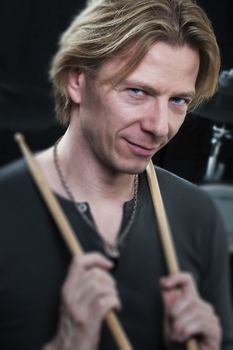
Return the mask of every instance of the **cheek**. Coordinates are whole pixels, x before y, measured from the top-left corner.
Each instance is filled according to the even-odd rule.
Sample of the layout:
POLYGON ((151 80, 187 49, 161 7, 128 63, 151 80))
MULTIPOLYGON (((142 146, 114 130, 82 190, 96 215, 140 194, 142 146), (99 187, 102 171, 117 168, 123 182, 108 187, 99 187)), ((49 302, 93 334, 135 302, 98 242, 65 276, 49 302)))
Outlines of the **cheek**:
POLYGON ((169 127, 169 139, 173 138, 177 133, 182 125, 185 119, 185 115, 181 115, 183 116, 173 116, 173 118, 171 120, 169 127))

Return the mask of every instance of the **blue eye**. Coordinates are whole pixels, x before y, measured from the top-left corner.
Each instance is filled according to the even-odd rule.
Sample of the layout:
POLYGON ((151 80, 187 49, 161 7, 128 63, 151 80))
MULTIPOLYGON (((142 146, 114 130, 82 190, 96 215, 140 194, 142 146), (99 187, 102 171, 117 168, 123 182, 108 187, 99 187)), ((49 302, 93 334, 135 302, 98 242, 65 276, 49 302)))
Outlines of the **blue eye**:
POLYGON ((187 99, 180 97, 172 97, 172 99, 171 99, 175 104, 180 106, 184 105, 188 105, 190 101, 187 99))
POLYGON ((139 88, 128 88, 128 91, 132 94, 136 96, 139 96, 145 94, 145 91, 139 88))

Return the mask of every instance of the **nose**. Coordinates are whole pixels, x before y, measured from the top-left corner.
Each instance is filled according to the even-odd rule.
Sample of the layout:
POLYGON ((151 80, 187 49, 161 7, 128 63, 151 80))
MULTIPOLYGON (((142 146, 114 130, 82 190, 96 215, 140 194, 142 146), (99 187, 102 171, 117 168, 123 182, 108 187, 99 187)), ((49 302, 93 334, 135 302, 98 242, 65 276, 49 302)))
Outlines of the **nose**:
POLYGON ((142 128, 143 130, 151 133, 155 136, 158 137, 162 137, 160 138, 167 136, 167 135, 169 131, 169 114, 168 101, 159 97, 157 97, 148 109, 147 112, 142 121, 142 128))

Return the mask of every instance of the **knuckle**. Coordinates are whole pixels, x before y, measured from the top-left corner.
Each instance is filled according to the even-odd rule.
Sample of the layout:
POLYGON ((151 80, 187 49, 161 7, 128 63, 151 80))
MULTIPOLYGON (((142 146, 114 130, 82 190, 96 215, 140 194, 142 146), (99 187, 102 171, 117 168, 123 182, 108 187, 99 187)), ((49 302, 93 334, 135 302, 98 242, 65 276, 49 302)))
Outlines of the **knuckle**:
POLYGON ((95 281, 99 283, 104 285, 115 286, 116 284, 113 278, 105 271, 99 268, 93 268, 90 273, 90 277, 92 281, 95 281))
POLYGON ((218 317, 212 304, 208 303, 209 302, 202 301, 202 303, 200 303, 200 308, 202 312, 203 316, 213 319, 213 321, 218 321, 218 317))
POLYGON ((194 287, 195 286, 195 282, 193 277, 190 273, 186 273, 186 278, 187 282, 189 285, 190 286, 194 287))
POLYGON ((183 272, 182 275, 183 273, 183 278, 185 279, 186 283, 190 284, 194 284, 194 279, 191 273, 187 272, 183 272))
POLYGON ((120 303, 117 297, 112 295, 112 296, 98 298, 96 302, 96 307, 98 311, 104 314, 114 308, 120 308, 120 303))
POLYGON ((95 314, 97 314, 101 317, 103 317, 106 312, 108 311, 109 307, 108 308, 108 303, 107 299, 103 297, 100 297, 96 299, 94 305, 94 310, 95 314))
POLYGON ((100 310, 106 306, 106 299, 103 297, 101 297, 97 299, 96 302, 96 307, 99 311, 100 310))
POLYGON ((88 324, 88 313, 83 311, 79 311, 79 312, 74 313, 73 317, 75 320, 77 324, 84 326, 88 324))
POLYGON ((79 271, 79 272, 83 272, 88 271, 89 260, 90 258, 88 254, 83 254, 85 255, 75 257, 75 264, 76 272, 79 271))
POLYGON ((181 324, 177 326, 176 331, 178 338, 180 341, 184 341, 188 339, 192 334, 193 336, 193 333, 192 324, 181 324))
POLYGON ((90 287, 94 293, 95 294, 97 295, 101 293, 102 287, 101 289, 102 285, 96 281, 93 280, 91 283, 90 287))
POLYGON ((93 252, 95 253, 90 253, 90 256, 91 254, 94 259, 99 259, 97 260, 102 259, 100 260, 104 259, 104 257, 100 252, 93 252))
POLYGON ((94 268, 91 270, 92 278, 97 280, 101 279, 101 278, 103 274, 103 272, 98 268, 94 268))
POLYGON ((83 260, 82 257, 78 256, 74 256, 72 260, 72 264, 75 268, 76 265, 78 267, 82 265, 83 264, 83 260))

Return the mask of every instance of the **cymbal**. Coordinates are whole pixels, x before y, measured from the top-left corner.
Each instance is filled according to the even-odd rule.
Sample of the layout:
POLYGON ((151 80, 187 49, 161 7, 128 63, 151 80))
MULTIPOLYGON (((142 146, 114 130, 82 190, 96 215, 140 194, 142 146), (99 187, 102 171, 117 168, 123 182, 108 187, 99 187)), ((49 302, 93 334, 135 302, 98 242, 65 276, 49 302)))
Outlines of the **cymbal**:
POLYGON ((216 92, 213 97, 206 102, 202 103, 193 113, 197 115, 214 121, 220 123, 233 124, 233 69, 225 70, 221 72, 219 79, 218 88, 216 92))

